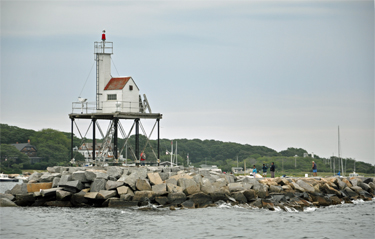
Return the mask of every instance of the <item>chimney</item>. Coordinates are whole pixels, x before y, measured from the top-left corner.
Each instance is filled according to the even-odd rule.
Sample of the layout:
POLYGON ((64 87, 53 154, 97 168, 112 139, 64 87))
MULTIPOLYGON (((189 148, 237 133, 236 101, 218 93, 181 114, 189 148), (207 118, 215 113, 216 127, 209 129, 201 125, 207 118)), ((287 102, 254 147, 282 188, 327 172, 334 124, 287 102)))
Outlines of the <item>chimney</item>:
POLYGON ((18 144, 18 142, 15 143, 18 144))
POLYGON ((30 144, 30 139, 28 139, 28 144, 30 144))

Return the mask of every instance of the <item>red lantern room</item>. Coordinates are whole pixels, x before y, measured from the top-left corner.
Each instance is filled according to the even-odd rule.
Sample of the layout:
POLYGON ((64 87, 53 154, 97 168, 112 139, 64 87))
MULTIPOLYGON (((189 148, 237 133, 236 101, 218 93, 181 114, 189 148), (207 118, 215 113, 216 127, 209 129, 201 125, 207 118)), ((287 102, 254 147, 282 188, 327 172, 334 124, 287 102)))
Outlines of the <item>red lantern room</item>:
POLYGON ((106 40, 105 31, 106 30, 103 30, 102 37, 102 41, 105 41, 106 40))

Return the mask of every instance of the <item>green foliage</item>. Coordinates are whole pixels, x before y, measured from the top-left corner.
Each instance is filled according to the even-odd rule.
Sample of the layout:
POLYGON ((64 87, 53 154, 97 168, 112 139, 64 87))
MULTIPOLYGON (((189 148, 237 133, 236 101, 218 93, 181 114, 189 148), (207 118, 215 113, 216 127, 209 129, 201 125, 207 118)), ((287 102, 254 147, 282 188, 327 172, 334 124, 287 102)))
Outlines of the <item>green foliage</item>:
POLYGON ((0 144, 14 144, 18 142, 21 143, 25 143, 35 134, 34 130, 23 129, 15 126, 10 126, 6 124, 0 124, 0 144))
POLYGON ((290 147, 286 150, 280 151, 280 154, 283 156, 292 157, 296 155, 300 157, 303 157, 304 153, 307 153, 307 151, 301 148, 294 148, 290 147))
POLYGON ((29 163, 30 159, 24 154, 18 151, 14 146, 6 144, 1 144, 0 147, 0 166, 1 172, 8 173, 20 173, 20 169, 23 168, 23 164, 28 163, 29 163))

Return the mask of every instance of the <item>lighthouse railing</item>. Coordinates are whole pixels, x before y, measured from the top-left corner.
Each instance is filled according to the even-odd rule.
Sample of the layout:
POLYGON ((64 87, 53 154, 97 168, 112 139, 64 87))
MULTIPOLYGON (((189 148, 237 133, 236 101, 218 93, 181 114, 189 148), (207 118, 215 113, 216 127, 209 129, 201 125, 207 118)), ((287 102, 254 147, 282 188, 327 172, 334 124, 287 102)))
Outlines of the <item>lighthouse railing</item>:
POLYGON ((140 111, 139 106, 139 102, 125 101, 101 101, 100 103, 99 101, 99 106, 100 110, 96 110, 96 102, 83 102, 85 103, 77 102, 72 102, 72 113, 90 114, 93 113, 102 113, 123 112, 134 112, 138 113, 140 111))
POLYGON ((102 42, 94 42, 94 54, 113 54, 113 42, 109 42, 105 41, 106 42, 100 41, 102 42))

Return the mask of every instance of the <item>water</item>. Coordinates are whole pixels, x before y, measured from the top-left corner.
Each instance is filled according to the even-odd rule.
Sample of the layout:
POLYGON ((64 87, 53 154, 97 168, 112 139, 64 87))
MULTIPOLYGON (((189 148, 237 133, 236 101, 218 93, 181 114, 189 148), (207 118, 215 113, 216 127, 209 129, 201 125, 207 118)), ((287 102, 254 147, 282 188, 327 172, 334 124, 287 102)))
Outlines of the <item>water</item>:
MULTIPOLYGON (((146 210, 139 208, 113 209, 109 208, 64 208, 40 207, 0 208, 1 227, 0 234, 0 239, 15 238, 154 238, 286 238, 321 238, 325 239, 332 238, 342 238, 373 239, 375 234, 375 200, 368 202, 359 200, 352 204, 345 204, 320 208, 310 208, 302 212, 291 211, 287 212, 280 210, 272 211, 247 207, 232 206, 225 204, 215 208, 180 210, 172 210, 160 208, 153 208, 146 210)), ((0 185, 1 193, 4 185, 0 185)))

